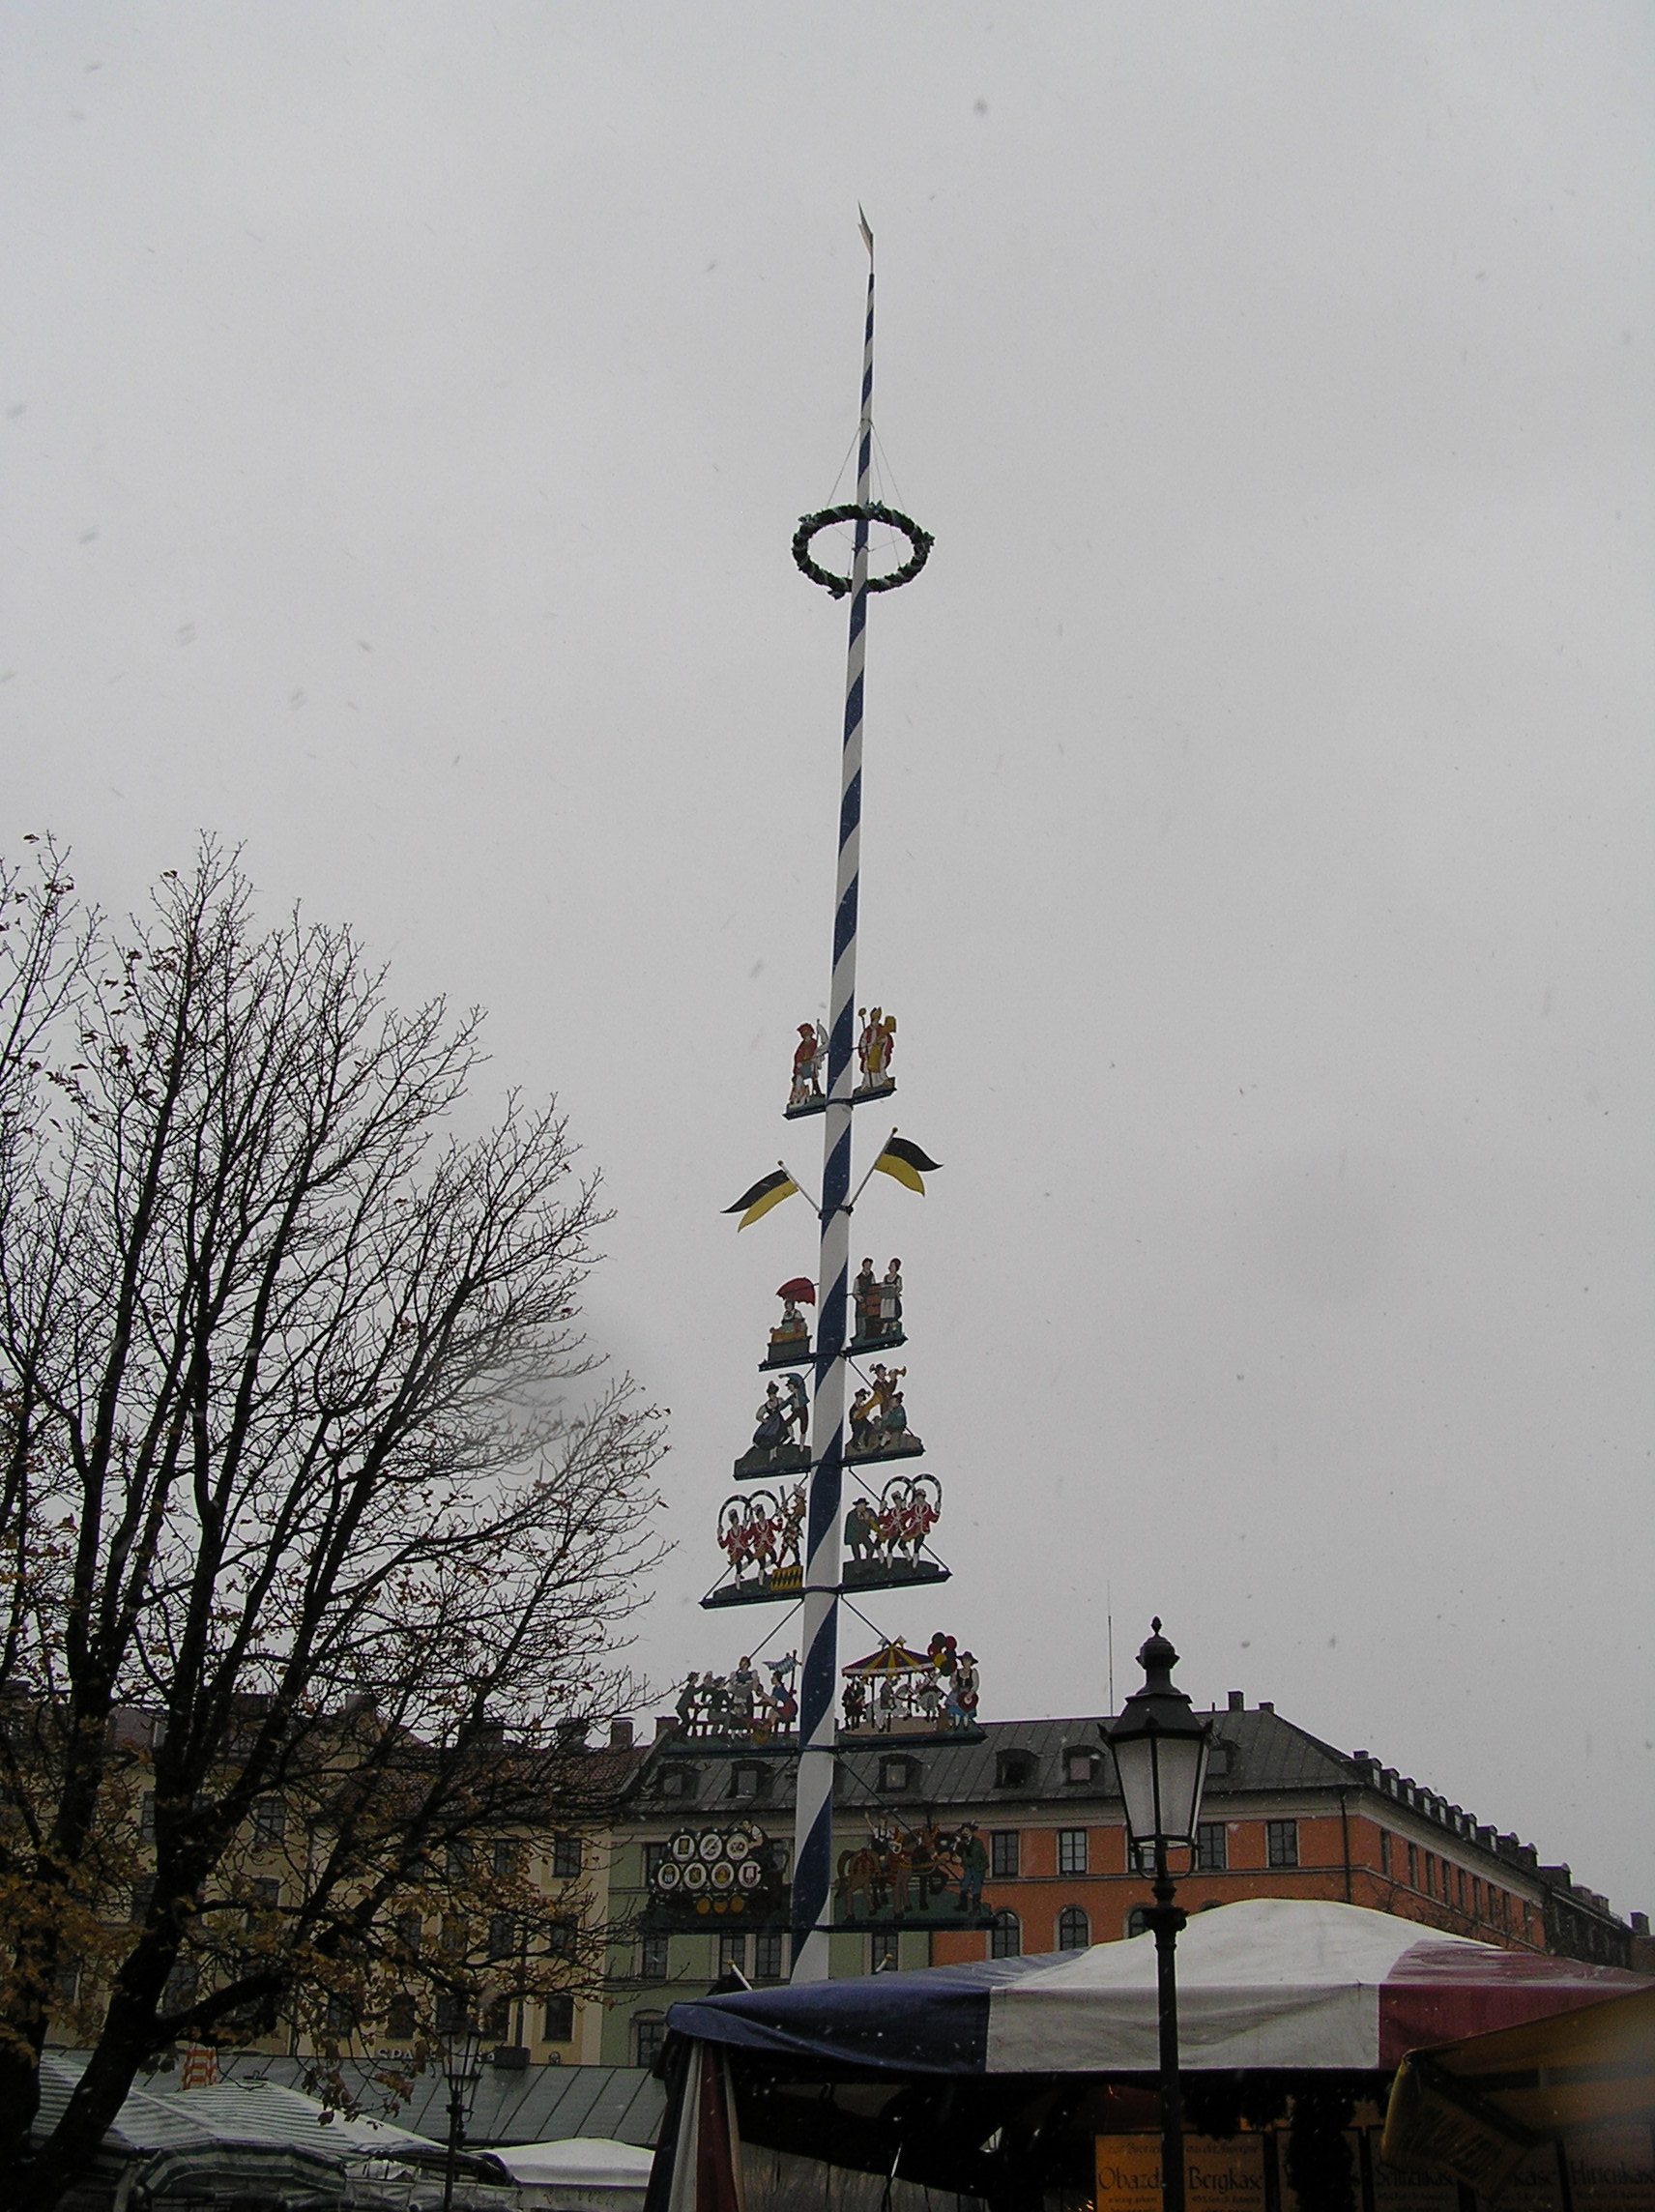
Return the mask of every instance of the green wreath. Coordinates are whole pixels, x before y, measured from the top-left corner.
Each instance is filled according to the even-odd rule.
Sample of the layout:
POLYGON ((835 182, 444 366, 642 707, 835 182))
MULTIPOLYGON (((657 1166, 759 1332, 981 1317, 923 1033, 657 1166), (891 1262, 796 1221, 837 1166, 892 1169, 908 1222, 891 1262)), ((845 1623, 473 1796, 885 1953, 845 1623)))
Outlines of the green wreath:
POLYGON ((852 579, 835 575, 819 567, 810 557, 810 542, 822 530, 843 522, 885 523, 903 532, 911 547, 909 560, 886 576, 868 578, 866 589, 870 592, 885 592, 907 584, 923 569, 935 538, 907 516, 879 503, 867 505, 844 505, 802 516, 792 541, 793 558, 802 573, 836 598, 847 595, 853 588, 852 579))

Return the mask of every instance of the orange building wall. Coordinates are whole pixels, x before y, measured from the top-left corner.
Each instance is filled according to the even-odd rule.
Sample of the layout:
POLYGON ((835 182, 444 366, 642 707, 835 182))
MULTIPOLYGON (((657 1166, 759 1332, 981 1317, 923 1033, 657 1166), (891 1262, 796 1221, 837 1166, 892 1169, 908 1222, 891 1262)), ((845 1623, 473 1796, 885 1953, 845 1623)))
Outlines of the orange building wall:
MULTIPOLYGON (((1425 1847, 1415 1843, 1421 1888, 1408 1888, 1407 1836, 1392 1835, 1390 1874, 1381 1869, 1380 1826, 1364 1816, 1303 1814, 1297 1818, 1299 1865, 1294 1870, 1267 1866, 1266 1816, 1244 1815, 1227 1821, 1227 1870, 1177 1876, 1177 1902, 1189 1912, 1242 1898, 1288 1897, 1348 1902, 1509 1947, 1542 1950, 1544 1941, 1539 1906, 1530 1904, 1525 1926, 1523 1898, 1509 1892, 1495 1866, 1494 1894, 1509 1896, 1509 1924, 1490 1914, 1490 1864, 1473 1865, 1472 1854, 1449 1863, 1451 1887, 1445 1902, 1437 1873, 1433 1896, 1423 1890, 1425 1847), (1483 1884, 1484 1912, 1479 1919, 1470 1908, 1473 1877, 1483 1884), (1455 1869, 1466 1867, 1467 1907, 1460 1910, 1455 1869)), ((1025 1954, 1055 1950, 1059 1914, 1074 1905, 1088 1912, 1092 1943, 1123 1938, 1130 1910, 1152 1902, 1148 1879, 1127 1869, 1123 1826, 1088 1826, 1088 1874, 1058 1875, 1058 1830, 1081 1824, 1043 1810, 1022 1822, 1008 1817, 982 1820, 985 1837, 1014 1828, 1021 1838, 1019 1876, 985 1879, 984 1900, 991 1910, 1012 1909, 1020 1918, 1025 1954)), ((990 1938, 982 1932, 939 1932, 931 1939, 934 1964, 973 1962, 987 1956, 990 1938)), ((1434 1873, 1445 1856, 1432 1850, 1434 1873)))

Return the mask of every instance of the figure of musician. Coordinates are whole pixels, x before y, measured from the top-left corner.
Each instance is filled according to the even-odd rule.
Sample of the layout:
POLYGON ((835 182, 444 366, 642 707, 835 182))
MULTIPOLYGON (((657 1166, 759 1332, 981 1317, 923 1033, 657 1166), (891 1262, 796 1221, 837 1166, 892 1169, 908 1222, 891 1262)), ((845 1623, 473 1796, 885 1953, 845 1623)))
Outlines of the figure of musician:
POLYGON ((872 1450, 877 1441, 878 1409, 872 1392, 864 1386, 858 1386, 853 1396, 847 1415, 852 1439, 849 1451, 859 1456, 872 1450))
POLYGON ((844 1721, 847 1730, 857 1730, 862 1727, 866 1718, 866 1689, 860 1677, 853 1676, 847 1680, 842 1699, 844 1721))
POLYGON ((903 1288, 900 1259, 893 1257, 879 1287, 879 1301, 878 1310, 882 1333, 896 1333, 901 1327, 903 1288))
POLYGON ((728 1678, 727 1685, 730 1717, 738 1730, 744 1732, 751 1731, 754 1718, 755 1702, 760 1689, 759 1677, 752 1666, 750 1657, 743 1655, 728 1678))
POLYGON ((796 1297, 784 1295, 780 1324, 769 1332, 769 1343, 772 1355, 784 1354, 797 1346, 803 1350, 808 1350, 809 1326, 799 1309, 796 1297))

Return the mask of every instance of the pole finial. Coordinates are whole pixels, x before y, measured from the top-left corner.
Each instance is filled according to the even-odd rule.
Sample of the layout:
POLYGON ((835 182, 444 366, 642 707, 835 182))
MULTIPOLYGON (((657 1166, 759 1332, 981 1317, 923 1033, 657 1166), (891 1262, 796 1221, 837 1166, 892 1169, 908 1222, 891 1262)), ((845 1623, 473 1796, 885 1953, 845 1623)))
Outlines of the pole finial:
POLYGON ((871 258, 874 250, 874 240, 870 225, 864 212, 858 202, 858 218, 860 234, 871 258))

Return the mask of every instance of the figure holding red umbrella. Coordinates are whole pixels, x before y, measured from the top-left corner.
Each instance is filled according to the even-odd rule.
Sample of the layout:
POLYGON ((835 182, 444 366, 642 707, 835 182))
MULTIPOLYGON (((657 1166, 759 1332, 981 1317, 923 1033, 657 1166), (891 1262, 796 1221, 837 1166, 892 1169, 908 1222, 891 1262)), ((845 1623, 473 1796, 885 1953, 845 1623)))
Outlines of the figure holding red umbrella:
POLYGON ((766 1365, 779 1365, 808 1355, 810 1345, 809 1326, 799 1309, 801 1305, 814 1305, 816 1301, 815 1285, 810 1279, 800 1276, 784 1283, 775 1294, 784 1301, 780 1324, 769 1332, 769 1351, 766 1365))

